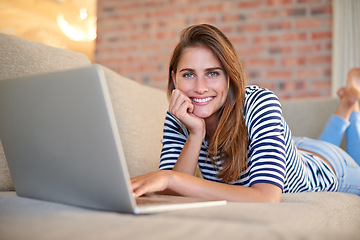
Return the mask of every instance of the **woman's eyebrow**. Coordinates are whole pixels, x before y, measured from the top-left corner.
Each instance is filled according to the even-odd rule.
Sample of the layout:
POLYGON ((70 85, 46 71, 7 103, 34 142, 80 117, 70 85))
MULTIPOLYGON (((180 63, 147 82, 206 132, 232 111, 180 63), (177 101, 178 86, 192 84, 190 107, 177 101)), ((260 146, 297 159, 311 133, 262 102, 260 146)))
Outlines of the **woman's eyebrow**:
MULTIPOLYGON (((209 67, 211 68, 207 68, 204 70, 208 72, 209 71, 219 70, 223 71, 223 68, 219 67, 209 67)), ((183 69, 182 69, 178 72, 190 71, 188 72, 193 72, 196 70, 189 68, 185 68, 183 69)))
POLYGON ((194 70, 190 68, 183 68, 185 69, 181 69, 179 72, 189 71, 194 72, 194 70))
POLYGON ((219 67, 214 67, 205 69, 206 71, 210 71, 219 70, 223 71, 223 68, 219 67))

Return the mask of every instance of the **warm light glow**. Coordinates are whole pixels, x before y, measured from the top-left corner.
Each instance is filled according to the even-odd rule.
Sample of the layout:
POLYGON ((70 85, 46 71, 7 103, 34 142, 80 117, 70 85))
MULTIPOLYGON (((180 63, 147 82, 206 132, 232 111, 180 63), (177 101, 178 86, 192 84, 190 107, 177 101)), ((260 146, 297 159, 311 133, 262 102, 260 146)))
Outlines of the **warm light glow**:
POLYGON ((88 17, 87 10, 86 8, 81 8, 80 11, 80 19, 83 20, 84 20, 88 17))
POLYGON ((81 8, 75 16, 65 16, 61 12, 57 17, 57 21, 62 31, 66 36, 75 41, 93 41, 96 37, 96 17, 92 16, 89 17, 86 8, 81 8))

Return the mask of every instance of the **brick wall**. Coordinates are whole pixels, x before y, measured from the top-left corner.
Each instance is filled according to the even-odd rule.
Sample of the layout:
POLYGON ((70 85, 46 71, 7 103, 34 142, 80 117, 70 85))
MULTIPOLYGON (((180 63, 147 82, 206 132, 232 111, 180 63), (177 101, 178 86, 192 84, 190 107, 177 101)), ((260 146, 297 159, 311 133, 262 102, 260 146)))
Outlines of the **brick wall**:
POLYGON ((280 98, 297 98, 329 96, 331 91, 330 73, 331 59, 332 15, 331 0, 178 0, 98 0, 98 36, 96 42, 95 61, 106 66, 123 75, 131 78, 138 82, 160 88, 165 90, 167 82, 168 63, 174 46, 178 39, 178 35, 181 30, 189 25, 201 23, 209 23, 218 27, 228 36, 235 46, 244 65, 247 77, 247 84, 256 84, 270 89, 276 92, 280 98))

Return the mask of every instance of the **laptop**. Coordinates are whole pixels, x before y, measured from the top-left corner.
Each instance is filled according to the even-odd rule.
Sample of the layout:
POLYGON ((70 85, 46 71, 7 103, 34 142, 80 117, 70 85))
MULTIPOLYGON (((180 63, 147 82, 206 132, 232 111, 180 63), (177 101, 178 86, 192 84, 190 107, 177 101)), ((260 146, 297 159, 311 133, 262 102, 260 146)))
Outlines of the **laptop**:
POLYGON ((100 66, 95 64, 91 66, 69 70, 0 81, 0 136, 16 191, 19 196, 74 205, 88 208, 125 213, 144 214, 180 209, 224 205, 227 201, 212 201, 182 197, 168 196, 152 194, 135 199, 132 192, 128 170, 107 85, 104 74, 100 66))

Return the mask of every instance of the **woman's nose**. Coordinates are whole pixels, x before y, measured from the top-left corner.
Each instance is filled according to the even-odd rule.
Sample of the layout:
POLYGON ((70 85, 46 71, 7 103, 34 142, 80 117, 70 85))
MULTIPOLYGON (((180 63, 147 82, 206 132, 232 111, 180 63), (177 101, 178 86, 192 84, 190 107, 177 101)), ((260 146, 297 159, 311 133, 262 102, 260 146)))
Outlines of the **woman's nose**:
POLYGON ((199 77, 196 81, 195 91, 200 94, 202 94, 208 91, 208 89, 205 77, 199 77))

